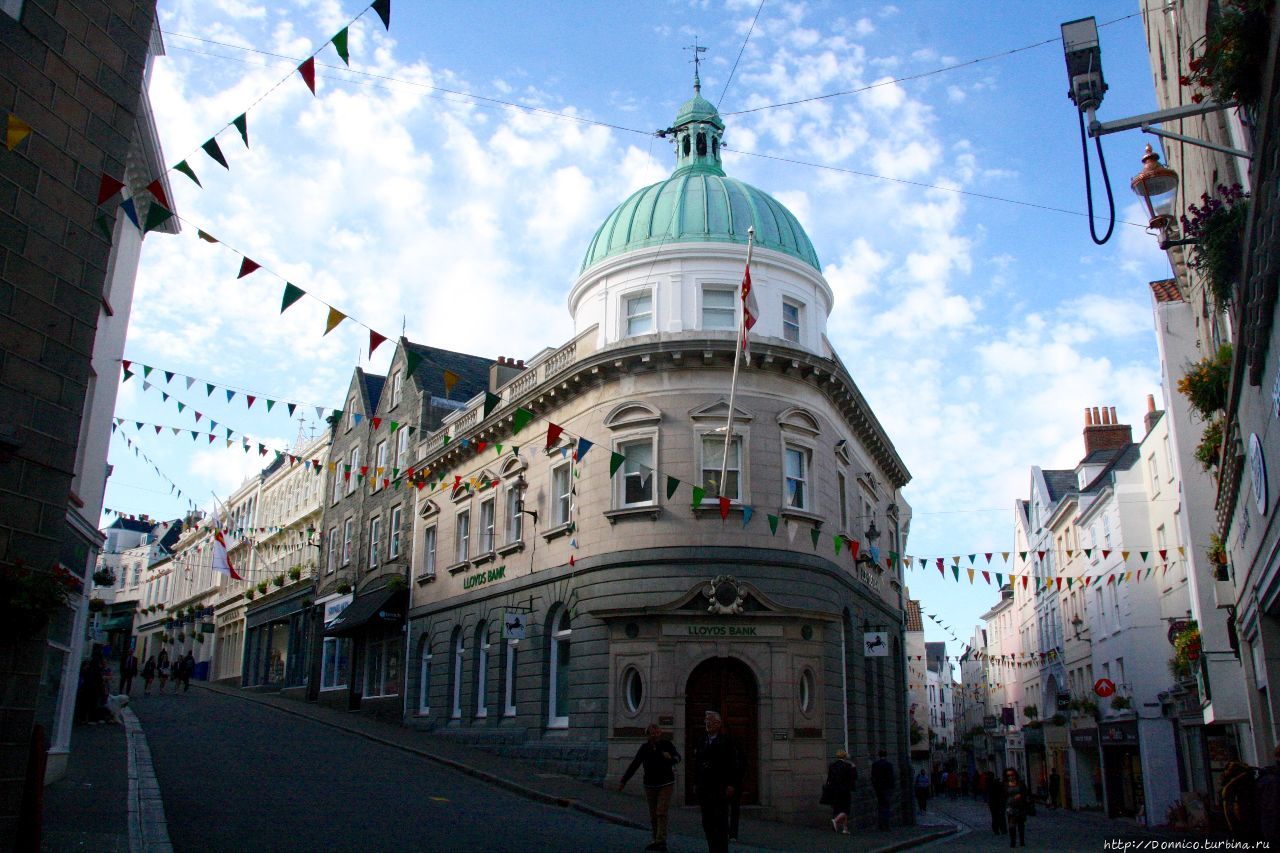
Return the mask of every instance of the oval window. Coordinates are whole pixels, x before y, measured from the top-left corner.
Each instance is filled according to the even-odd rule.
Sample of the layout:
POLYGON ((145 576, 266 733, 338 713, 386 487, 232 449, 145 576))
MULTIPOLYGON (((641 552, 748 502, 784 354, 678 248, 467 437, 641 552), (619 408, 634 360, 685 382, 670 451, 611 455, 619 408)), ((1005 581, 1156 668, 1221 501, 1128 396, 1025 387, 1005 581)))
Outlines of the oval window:
POLYGON ((815 680, 813 672, 807 669, 802 672, 799 687, 799 695, 800 707, 803 712, 807 714, 813 710, 815 690, 815 680))
POLYGON ((644 692, 642 678, 637 669, 629 668, 624 677, 624 692, 627 709, 633 713, 638 712, 643 702, 644 692))

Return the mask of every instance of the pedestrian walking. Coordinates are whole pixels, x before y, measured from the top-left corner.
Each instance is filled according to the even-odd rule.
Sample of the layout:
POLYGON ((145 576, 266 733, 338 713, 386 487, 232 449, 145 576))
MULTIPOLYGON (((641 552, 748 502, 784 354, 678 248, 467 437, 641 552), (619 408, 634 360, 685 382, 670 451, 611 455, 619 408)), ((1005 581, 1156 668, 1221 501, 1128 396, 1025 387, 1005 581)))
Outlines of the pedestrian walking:
POLYGON ((639 748, 619 783, 619 791, 623 790, 638 768, 643 768, 642 779, 650 814, 652 842, 644 849, 654 851, 667 851, 668 813, 675 782, 673 767, 680 762, 681 758, 672 742, 664 737, 663 731, 658 724, 650 724, 646 730, 647 740, 639 748))
POLYGON ((836 752, 836 759, 829 767, 827 779, 823 787, 823 801, 830 805, 832 813, 831 824, 837 833, 849 835, 848 820, 853 791, 856 785, 857 772, 856 767, 849 759, 847 751, 842 749, 836 752))
POLYGON ((1005 790, 1006 816, 1011 848, 1020 846, 1025 847, 1025 830, 1027 817, 1034 814, 1034 808, 1029 789, 1021 780, 1016 770, 1010 767, 1005 773, 1005 790))
POLYGON ((1059 801, 1062 779, 1056 767, 1049 775, 1048 785, 1049 801, 1050 808, 1056 809, 1059 805, 1059 801))
POLYGON ((167 650, 162 649, 157 660, 157 674, 159 681, 158 693, 163 694, 166 685, 171 675, 171 665, 167 650))
POLYGON ((1280 843, 1280 744, 1277 744, 1273 754, 1274 764, 1261 770, 1258 776, 1256 788, 1256 799, 1259 816, 1259 827, 1260 839, 1274 846, 1280 843))
POLYGON ((914 792, 919 812, 923 813, 927 812, 927 805, 930 793, 931 783, 929 776, 925 770, 921 769, 915 778, 914 785, 914 792))
POLYGON ((705 717, 706 733, 694 751, 695 794, 700 807, 704 832, 710 853, 728 853, 728 811, 729 801, 740 786, 741 768, 740 760, 735 746, 724 731, 722 718, 717 711, 707 711, 705 717))
POLYGON ((991 816, 991 825, 993 833, 998 836, 1004 836, 1008 831, 1008 826, 1006 812, 1006 800, 1004 784, 996 777, 994 773, 990 773, 987 782, 987 801, 991 816))
POLYGON ((119 693, 128 696, 131 692, 133 680, 138 672, 138 660, 135 654, 129 650, 121 661, 119 683, 119 693))
POLYGON ((895 778, 892 764, 888 761, 886 750, 880 750, 876 761, 871 766, 871 782, 877 801, 877 822, 878 828, 883 830, 889 828, 891 819, 891 798, 895 785, 895 778))
POLYGON ((1261 825, 1258 811, 1257 780, 1253 768, 1238 761, 1232 761, 1227 764, 1222 776, 1223 781, 1221 795, 1224 813, 1231 837, 1234 841, 1253 841, 1259 838, 1261 825))
MULTIPOLYGON (((190 681, 194 673, 195 665, 194 657, 192 652, 188 651, 185 657, 181 660, 180 665, 179 680, 181 681, 184 693, 189 691, 190 681)), ((175 683, 175 693, 178 687, 175 683)))
POLYGON ((150 696, 151 687, 156 675, 157 668, 156 659, 154 655, 148 657, 142 669, 142 675, 144 682, 144 696, 150 696))
POLYGON ((953 770, 947 776, 946 781, 946 785, 949 799, 954 800, 958 798, 960 790, 960 777, 958 772, 953 770))

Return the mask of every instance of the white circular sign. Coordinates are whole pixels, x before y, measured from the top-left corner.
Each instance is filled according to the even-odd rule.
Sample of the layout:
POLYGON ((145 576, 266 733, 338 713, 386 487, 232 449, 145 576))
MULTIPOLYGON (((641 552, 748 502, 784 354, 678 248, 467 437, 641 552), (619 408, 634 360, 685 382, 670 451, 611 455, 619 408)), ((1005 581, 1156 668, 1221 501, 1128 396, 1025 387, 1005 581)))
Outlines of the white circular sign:
POLYGON ((1256 433, 1251 433, 1249 448, 1249 466, 1256 507, 1260 515, 1265 515, 1269 504, 1266 465, 1264 454, 1260 440, 1256 433))

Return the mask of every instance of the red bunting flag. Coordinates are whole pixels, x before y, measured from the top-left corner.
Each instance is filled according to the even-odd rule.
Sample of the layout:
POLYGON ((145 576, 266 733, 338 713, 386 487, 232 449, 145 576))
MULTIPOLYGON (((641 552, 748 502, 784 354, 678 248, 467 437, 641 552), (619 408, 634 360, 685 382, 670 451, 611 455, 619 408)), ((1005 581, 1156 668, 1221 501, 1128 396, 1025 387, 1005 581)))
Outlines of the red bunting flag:
POLYGON ((985 583, 990 584, 990 575, 988 571, 982 571, 985 583))
POLYGON ((307 85, 312 94, 315 95, 315 58, 312 56, 299 65, 297 69, 307 85))
POLYGON ((553 423, 549 423, 547 435, 546 448, 548 450, 552 449, 558 442, 563 431, 562 427, 553 423))
POLYGON ((370 419, 374 430, 379 429, 382 422, 382 417, 373 417, 370 419))
POLYGON ((244 255, 237 279, 243 278, 260 268, 261 265, 244 255))
POLYGON ((387 340, 386 337, 371 329, 369 330, 369 355, 372 356, 377 347, 387 340))
POLYGON ((101 205, 119 192, 125 186, 123 182, 103 172, 100 179, 100 185, 97 204, 101 205))
POLYGON ((719 509, 722 520, 726 519, 730 509, 731 502, 728 498, 720 497, 719 499, 719 509))
POLYGON ((251 408, 256 399, 256 397, 252 395, 246 395, 247 401, 247 408, 251 408))
POLYGON ((858 558, 860 549, 860 542, 855 539, 849 539, 848 542, 852 558, 856 562, 858 558))

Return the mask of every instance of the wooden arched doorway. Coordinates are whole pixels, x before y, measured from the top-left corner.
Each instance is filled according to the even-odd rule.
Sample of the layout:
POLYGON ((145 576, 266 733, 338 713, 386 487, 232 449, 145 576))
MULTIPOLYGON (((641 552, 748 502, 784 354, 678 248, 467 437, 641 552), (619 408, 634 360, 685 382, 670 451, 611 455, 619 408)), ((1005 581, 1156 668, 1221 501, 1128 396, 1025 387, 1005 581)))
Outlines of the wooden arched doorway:
POLYGON ((709 659, 698 665, 689 677, 685 692, 686 802, 694 804, 693 751, 705 735, 705 711, 718 710, 729 734, 740 752, 743 765, 742 804, 755 804, 759 802, 758 765, 758 694, 756 680, 750 668, 742 660, 727 657, 709 659))

